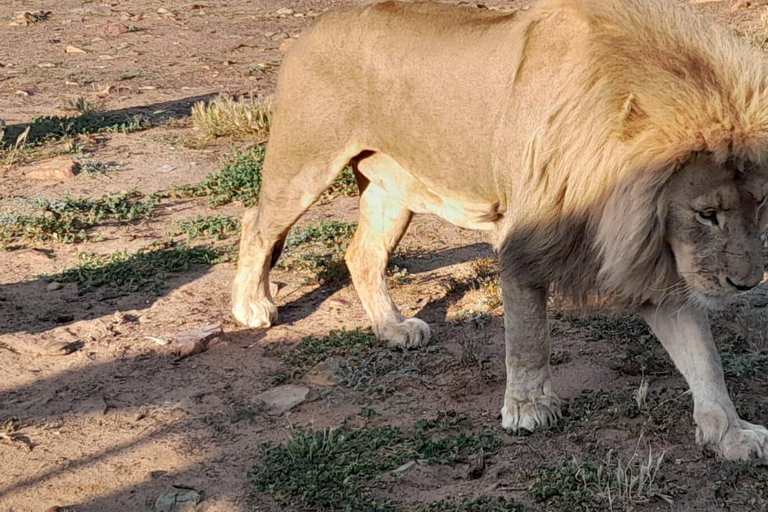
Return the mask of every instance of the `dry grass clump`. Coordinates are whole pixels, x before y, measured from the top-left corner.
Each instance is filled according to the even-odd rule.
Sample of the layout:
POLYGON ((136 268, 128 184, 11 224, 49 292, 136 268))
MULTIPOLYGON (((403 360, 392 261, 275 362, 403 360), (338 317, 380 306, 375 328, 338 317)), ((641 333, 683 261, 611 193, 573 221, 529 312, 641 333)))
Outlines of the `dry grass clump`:
POLYGON ((194 126, 210 137, 222 137, 226 136, 241 137, 257 137, 261 139, 266 139, 272 119, 272 97, 240 97, 236 99, 229 95, 222 94, 210 102, 199 102, 192 106, 191 115, 194 126))

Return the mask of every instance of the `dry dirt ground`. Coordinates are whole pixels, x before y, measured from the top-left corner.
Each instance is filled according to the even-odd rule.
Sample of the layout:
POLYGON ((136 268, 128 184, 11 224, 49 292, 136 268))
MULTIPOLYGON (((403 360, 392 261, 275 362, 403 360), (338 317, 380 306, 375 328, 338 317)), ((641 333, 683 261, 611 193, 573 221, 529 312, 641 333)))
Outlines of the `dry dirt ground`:
MULTIPOLYGON (((169 492, 200 493, 199 510, 418 510, 446 511, 643 509, 650 510, 756 510, 768 504, 768 472, 748 466, 722 463, 695 447, 689 395, 682 380, 642 325, 632 317, 575 319, 553 305, 551 312, 555 385, 564 402, 565 419, 556 429, 515 437, 498 428, 504 382, 502 321, 489 247, 479 234, 452 227, 432 217, 416 217, 391 272, 392 293, 406 314, 417 314, 433 325, 434 345, 408 354, 392 351, 372 343, 362 306, 334 260, 344 235, 293 247, 275 279, 284 284, 278 296, 282 322, 267 332, 243 330, 229 316, 229 291, 234 272, 230 247, 238 236, 229 230, 218 241, 204 233, 190 239, 177 233, 180 221, 202 215, 241 216, 243 205, 236 200, 213 206, 205 189, 196 198, 179 191, 178 185, 202 183, 234 150, 251 148, 256 141, 203 138, 189 120, 190 104, 221 92, 271 94, 283 52, 315 15, 342 2, 334 0, 180 1, 0 1, 0 116, 8 124, 0 171, 0 228, 7 230, 32 203, 129 191, 128 203, 146 201, 151 214, 113 213, 95 217, 82 231, 67 226, 57 239, 50 239, 50 227, 35 225, 0 241, 0 511, 123 511, 163 509, 155 500, 169 492), (122 119, 139 113, 144 124, 108 132, 109 122, 96 116, 91 134, 60 137, 10 148, 26 125, 39 116, 77 116, 86 104, 122 119), (336 385, 313 385, 303 402, 284 414, 267 408, 255 397, 279 385, 305 385, 308 367, 337 353, 336 385), (223 329, 204 352, 184 358, 174 356, 176 333, 216 323, 223 329), (32 179, 31 168, 55 154, 92 169, 64 181, 32 179), (19 11, 51 13, 20 23, 19 11), (380 440, 345 448, 356 435, 380 440), (623 478, 650 476, 653 482, 624 484, 623 478), (343 427, 346 438, 323 434, 324 429, 343 427), (640 467, 650 451, 654 467, 640 467), (508 499, 491 505, 488 496, 508 499)), ((746 419, 768 425, 764 297, 759 294, 713 319, 733 396, 746 419)), ((703 1, 695 7, 762 45, 765 35, 765 2, 703 1)), ((319 221, 356 222, 356 197, 339 192, 328 195, 301 220, 299 228, 326 226, 319 221)), ((488 5, 509 10, 526 7, 523 1, 488 5)), ((49 204, 47 219, 64 222, 49 204)))

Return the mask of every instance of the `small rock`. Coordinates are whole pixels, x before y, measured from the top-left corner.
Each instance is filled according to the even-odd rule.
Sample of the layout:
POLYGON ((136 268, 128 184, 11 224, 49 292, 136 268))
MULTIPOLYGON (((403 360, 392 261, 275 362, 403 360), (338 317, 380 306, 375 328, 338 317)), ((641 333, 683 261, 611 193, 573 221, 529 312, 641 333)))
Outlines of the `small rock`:
POLYGON ((332 356, 314 366, 304 377, 304 381, 308 384, 320 387, 329 387, 337 384, 342 380, 338 373, 340 368, 345 361, 345 357, 338 356, 332 356))
POLYGON ((178 358, 181 359, 204 352, 208 349, 210 339, 215 336, 222 333, 221 323, 217 323, 197 328, 179 332, 176 336, 177 347, 175 351, 178 358))
POLYGON ((157 10, 157 13, 163 16, 168 17, 174 17, 177 15, 176 14, 162 7, 157 10))
POLYGON ((46 288, 48 292, 56 291, 61 289, 65 286, 64 285, 58 282, 54 281, 49 284, 48 284, 46 288))
POLYGON ((78 47, 72 45, 68 45, 65 49, 65 53, 72 54, 83 54, 87 53, 86 51, 78 47))
POLYGON ((130 28, 122 23, 113 23, 106 26, 105 32, 110 35, 117 35, 124 34, 130 32, 130 28))
POLYGON ((153 470, 155 471, 151 471, 149 475, 151 479, 155 479, 160 478, 168 474, 168 471, 162 470, 153 470))
POLYGON ((276 15, 281 16, 289 16, 293 14, 295 12, 291 9, 287 8, 279 8, 275 13, 276 15))
POLYGON ((273 41, 281 41, 290 37, 288 34, 280 32, 273 35, 269 38, 273 41))
POLYGON ((292 44, 294 40, 292 39, 284 39, 281 43, 278 48, 281 51, 287 51, 290 47, 292 44))
POLYGON ((166 339, 152 336, 144 336, 144 338, 157 344, 161 346, 169 345, 170 341, 166 339))
POLYGON ((73 160, 69 158, 57 158, 34 165, 27 170, 26 177, 30 179, 43 180, 67 180, 75 178, 79 169, 79 165, 73 160))
POLYGON ((202 494, 196 490, 190 489, 174 489, 167 492, 158 498, 154 505, 154 512, 180 512, 193 510, 202 499, 202 494))
POLYGON ((308 399, 311 389, 305 386, 290 384, 276 387, 262 393, 256 396, 256 400, 262 402, 267 406, 282 412, 288 411, 304 402, 308 399))

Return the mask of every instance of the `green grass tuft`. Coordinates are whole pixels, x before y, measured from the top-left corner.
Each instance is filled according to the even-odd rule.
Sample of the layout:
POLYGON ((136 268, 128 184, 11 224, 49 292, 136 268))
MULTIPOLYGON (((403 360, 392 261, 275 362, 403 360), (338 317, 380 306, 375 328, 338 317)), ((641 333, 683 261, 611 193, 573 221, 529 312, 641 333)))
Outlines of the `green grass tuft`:
POLYGON ((151 247, 134 252, 121 251, 106 255, 90 253, 81 255, 81 261, 78 265, 65 269, 61 273, 46 277, 51 281, 77 283, 80 293, 97 288, 105 287, 115 290, 121 295, 138 292, 146 292, 160 294, 164 289, 165 281, 170 275, 187 271, 196 265, 211 265, 227 260, 228 253, 227 249, 204 246, 191 247, 183 245, 167 245, 151 247))
POLYGON ((176 186, 176 192, 180 195, 186 197, 197 197, 208 196, 211 205, 222 205, 235 201, 239 201, 246 207, 254 205, 257 201, 261 185, 261 173, 265 150, 264 146, 257 146, 249 150, 244 151, 238 150, 223 162, 222 169, 218 172, 209 174, 204 182, 194 185, 176 186))
POLYGON ((654 456, 650 450, 647 457, 633 456, 626 464, 610 451, 604 460, 594 461, 579 461, 574 458, 559 465, 542 467, 536 471, 536 480, 529 488, 529 492, 534 498, 560 510, 579 511, 587 511, 603 509, 622 510, 632 509, 635 505, 661 499, 668 503, 672 503, 672 496, 680 491, 680 487, 672 486, 658 476, 664 456, 654 456))
POLYGON ((65 243, 81 242, 88 239, 87 229, 106 221, 130 221, 151 218, 157 200, 153 195, 145 199, 143 195, 134 191, 129 192, 109 193, 97 198, 78 198, 50 199, 39 197, 26 201, 26 206, 32 209, 33 213, 27 214, 14 211, 7 211, 0 213, 0 239, 6 245, 20 240, 39 241, 57 241, 65 243))
POLYGON ((379 477, 409 461, 425 459, 429 464, 453 464, 466 461, 472 454, 493 452, 501 446, 501 440, 489 431, 474 433, 450 433, 417 428, 407 433, 397 427, 384 426, 375 428, 353 429, 342 427, 336 430, 310 431, 295 431, 290 441, 278 446, 264 445, 261 463, 253 469, 250 476, 258 491, 271 495, 279 504, 317 511, 342 511, 346 512, 403 510, 404 505, 391 500, 375 499, 370 490, 371 484, 379 477))
POLYGON ((228 216, 197 216, 191 218, 176 222, 174 226, 174 234, 185 234, 188 240, 195 240, 201 238, 211 238, 217 240, 222 240, 240 232, 240 221, 228 216))
POLYGON ((286 240, 285 247, 290 248, 312 244, 318 244, 328 248, 338 248, 342 251, 356 230, 357 225, 339 221, 332 220, 332 221, 321 220, 315 224, 292 230, 286 240))
POLYGON ((338 355, 344 356, 367 351, 372 349, 385 347, 386 343, 378 339, 368 330, 358 329, 351 331, 343 330, 332 330, 324 337, 308 336, 304 337, 296 346, 290 349, 286 349, 278 344, 271 344, 264 347, 264 354, 271 357, 280 357, 281 361, 288 366, 304 370, 308 369, 331 356, 338 355))

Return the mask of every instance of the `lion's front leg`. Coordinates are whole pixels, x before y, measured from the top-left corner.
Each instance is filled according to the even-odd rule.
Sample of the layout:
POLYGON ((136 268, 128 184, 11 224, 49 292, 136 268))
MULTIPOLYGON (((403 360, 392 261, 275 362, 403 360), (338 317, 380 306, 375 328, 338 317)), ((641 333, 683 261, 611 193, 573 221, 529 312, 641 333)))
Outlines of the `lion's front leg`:
POLYGON ((712 337, 706 313, 699 310, 680 310, 678 306, 667 305, 658 307, 648 307, 641 312, 686 380, 691 390, 694 403, 694 419, 697 425, 696 438, 700 445, 717 453, 727 460, 743 460, 756 459, 768 463, 768 430, 740 419, 728 394, 722 369, 721 361, 712 337))
POLYGON ((552 389, 549 363, 550 353, 550 344, 546 309, 547 287, 531 287, 520 284, 516 279, 503 273, 502 282, 505 326, 507 383, 502 411, 502 427, 514 430, 524 429, 531 431, 538 427, 553 425, 560 417, 560 401, 552 389))

